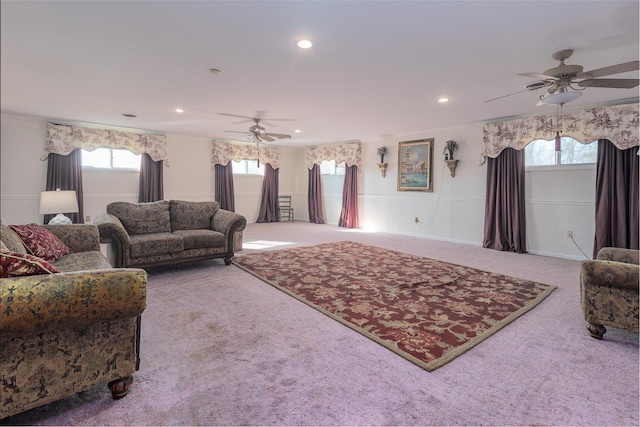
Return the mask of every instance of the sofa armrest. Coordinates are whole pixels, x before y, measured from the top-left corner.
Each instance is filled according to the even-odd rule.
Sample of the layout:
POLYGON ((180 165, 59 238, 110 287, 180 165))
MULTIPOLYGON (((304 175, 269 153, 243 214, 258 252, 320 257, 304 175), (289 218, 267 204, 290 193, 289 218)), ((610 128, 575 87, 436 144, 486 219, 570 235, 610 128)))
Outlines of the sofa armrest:
POLYGON ((111 244, 114 256, 113 263, 115 267, 123 267, 125 265, 125 260, 129 258, 130 242, 130 236, 119 218, 108 213, 100 213, 94 220, 94 225, 96 225, 98 229, 101 243, 111 244))
POLYGON ((604 260, 588 260, 582 262, 580 278, 582 286, 597 286, 615 288, 625 288, 638 290, 638 285, 640 277, 640 269, 638 265, 604 260))
POLYGON ((611 247, 603 247, 598 253, 596 258, 599 260, 605 260, 614 261, 632 264, 640 265, 640 251, 636 249, 631 249, 611 247))
POLYGON ((221 209, 218 209, 212 218, 211 223, 211 228, 215 231, 221 232, 228 237, 237 231, 242 231, 246 226, 246 221, 245 217, 237 213, 221 209))
POLYGON ((109 269, 105 270, 87 270, 75 272, 17 277, 2 279, 4 285, 0 287, 0 335, 4 339, 62 328, 74 325, 83 325, 115 319, 135 317, 141 314, 146 307, 146 293, 147 275, 145 271, 140 269, 109 269))
POLYGON ((98 228, 94 225, 88 224, 72 224, 68 225, 45 225, 43 226, 57 236, 64 244, 70 248, 72 252, 100 251, 100 241, 98 228))

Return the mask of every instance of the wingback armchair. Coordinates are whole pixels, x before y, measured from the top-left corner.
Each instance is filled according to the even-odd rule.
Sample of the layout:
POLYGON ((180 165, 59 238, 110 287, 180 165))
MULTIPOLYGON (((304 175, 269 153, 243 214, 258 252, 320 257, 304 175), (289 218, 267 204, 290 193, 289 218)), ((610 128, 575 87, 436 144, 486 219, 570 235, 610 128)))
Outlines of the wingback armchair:
POLYGON ((585 319, 588 323, 587 329, 595 339, 602 339, 606 330, 605 325, 621 329, 637 332, 639 331, 639 298, 640 254, 639 250, 605 247, 598 252, 595 260, 583 261, 581 267, 581 305, 585 319))

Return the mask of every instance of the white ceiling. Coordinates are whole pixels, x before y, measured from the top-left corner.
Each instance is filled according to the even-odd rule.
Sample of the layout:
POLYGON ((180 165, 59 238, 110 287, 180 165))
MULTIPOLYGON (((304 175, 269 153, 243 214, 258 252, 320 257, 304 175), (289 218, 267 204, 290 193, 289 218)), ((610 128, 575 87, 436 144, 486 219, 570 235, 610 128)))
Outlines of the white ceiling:
MULTIPOLYGON (((245 131, 250 124, 217 113, 251 116, 262 110, 266 117, 297 119, 266 126, 268 132, 291 133, 294 139, 281 141, 281 145, 302 146, 359 139, 366 141, 504 117, 557 111, 555 106, 535 107, 542 92, 525 92, 488 103, 483 101, 520 90, 531 80, 516 73, 540 72, 558 65, 550 56, 559 49, 575 49, 567 63, 584 65, 585 71, 639 59, 639 1, 362 1, 280 2, 166 1, 44 2, 3 0, 1 4, 1 111, 48 117, 56 120, 81 122, 228 139, 237 136, 223 130, 245 131), (313 49, 301 50, 294 43, 302 37, 314 41, 313 49), (446 105, 436 102, 441 95, 451 99, 446 105), (218 76, 210 74, 210 67, 222 70, 218 76), (172 111, 177 105, 185 109, 182 115, 172 111), (136 114, 135 119, 124 118, 123 113, 136 114)), ((588 88, 577 101, 566 105, 566 109, 638 97, 638 89, 588 88)), ((638 72, 610 76, 616 78, 638 78, 638 72)))

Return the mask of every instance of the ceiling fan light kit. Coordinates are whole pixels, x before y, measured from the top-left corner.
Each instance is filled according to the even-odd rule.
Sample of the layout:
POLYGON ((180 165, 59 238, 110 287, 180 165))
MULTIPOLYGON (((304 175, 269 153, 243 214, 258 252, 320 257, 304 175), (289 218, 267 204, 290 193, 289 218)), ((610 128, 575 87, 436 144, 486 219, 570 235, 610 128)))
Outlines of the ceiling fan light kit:
POLYGON ((545 104, 562 105, 566 103, 571 102, 582 96, 582 92, 578 92, 560 91, 562 92, 550 93, 545 95, 540 98, 541 102, 545 104))

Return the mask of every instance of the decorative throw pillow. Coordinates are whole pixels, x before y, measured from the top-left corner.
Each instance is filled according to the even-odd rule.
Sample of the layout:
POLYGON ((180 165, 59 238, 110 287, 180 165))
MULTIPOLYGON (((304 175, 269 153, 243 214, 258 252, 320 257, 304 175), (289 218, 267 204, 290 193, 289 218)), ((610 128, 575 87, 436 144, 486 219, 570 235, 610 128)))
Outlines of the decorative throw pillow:
POLYGON ((0 225, 0 240, 6 245, 8 249, 14 252, 23 253, 27 253, 27 250, 22 241, 19 235, 14 232, 9 226, 5 225, 0 225))
POLYGON ((69 248, 53 233, 41 226, 34 223, 23 225, 10 225, 11 229, 15 231, 20 237, 31 254, 50 262, 58 259, 70 252, 69 248))
POLYGON ((46 261, 33 255, 20 253, 4 250, 0 250, 0 277, 3 278, 33 275, 59 273, 60 270, 46 261))

